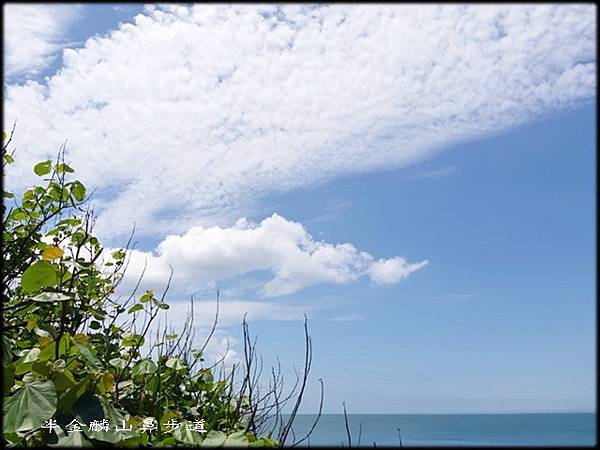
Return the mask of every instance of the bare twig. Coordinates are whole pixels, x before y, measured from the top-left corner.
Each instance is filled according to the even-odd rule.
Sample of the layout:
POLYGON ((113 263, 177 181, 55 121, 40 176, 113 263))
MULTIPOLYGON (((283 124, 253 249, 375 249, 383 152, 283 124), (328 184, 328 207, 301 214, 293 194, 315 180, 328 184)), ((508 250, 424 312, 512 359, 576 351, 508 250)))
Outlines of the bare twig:
POLYGON ((345 402, 342 402, 343 406, 344 415, 345 425, 348 441, 348 446, 351 447, 352 445, 351 441, 351 437, 348 420, 347 415, 346 407, 345 406, 345 402))

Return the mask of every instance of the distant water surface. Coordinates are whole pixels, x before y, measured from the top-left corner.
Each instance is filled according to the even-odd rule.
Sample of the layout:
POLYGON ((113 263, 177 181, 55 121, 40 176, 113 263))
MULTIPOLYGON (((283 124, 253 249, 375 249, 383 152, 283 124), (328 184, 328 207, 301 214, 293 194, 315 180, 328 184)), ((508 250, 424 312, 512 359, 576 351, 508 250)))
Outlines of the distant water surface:
MULTIPOLYGON (((359 438, 359 427, 362 423, 361 446, 373 446, 374 441, 378 446, 399 446, 398 427, 403 446, 594 446, 596 442, 596 413, 550 413, 545 414, 402 414, 398 415, 360 414, 348 414, 352 442, 352 446, 357 446, 359 438)), ((302 446, 340 446, 348 444, 343 415, 330 414, 322 416, 309 441, 303 441, 302 446)), ((312 415, 298 415, 295 421, 294 430, 296 437, 304 435, 310 428, 316 416, 312 415)))

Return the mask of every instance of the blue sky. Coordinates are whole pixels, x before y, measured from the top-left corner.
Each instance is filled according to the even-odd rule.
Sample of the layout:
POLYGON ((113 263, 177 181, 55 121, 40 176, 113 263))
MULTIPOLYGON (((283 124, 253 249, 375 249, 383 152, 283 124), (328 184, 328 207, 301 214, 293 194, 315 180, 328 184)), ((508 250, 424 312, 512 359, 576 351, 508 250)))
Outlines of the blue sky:
MULTIPOLYGON (((595 402, 595 142, 595 106, 588 107, 510 131, 502 135, 461 144, 413 170, 398 170, 344 179, 310 190, 295 193, 273 202, 281 213, 304 222, 317 215, 332 198, 349 204, 337 217, 314 226, 327 239, 349 239, 376 254, 400 251, 410 259, 427 255, 431 262, 426 269, 393 288, 353 285, 324 294, 343 299, 355 321, 313 322, 316 360, 314 371, 330 381, 327 386, 352 409, 368 412, 399 412, 406 406, 418 412, 467 411, 494 411, 595 410, 595 402), (447 176, 411 179, 415 173, 434 173, 444 167, 454 168, 447 176), (381 223, 395 224, 382 230, 381 223), (340 368, 352 368, 340 376, 340 368)), ((263 338, 265 349, 274 336, 268 333, 263 338)), ((306 293, 307 300, 323 293, 306 293)), ((284 326, 272 333, 284 333, 284 326)))
POLYGON ((309 315, 314 352, 313 377, 303 412, 315 412, 318 398, 317 377, 325 381, 325 412, 340 413, 342 400, 352 413, 595 411, 595 166, 596 116, 595 6, 377 6, 343 5, 327 7, 193 6, 144 7, 140 5, 20 6, 6 6, 5 83, 5 128, 17 118, 17 163, 5 182, 17 192, 32 181, 31 163, 50 156, 68 138, 68 157, 81 180, 96 191, 97 233, 107 246, 118 247, 136 222, 138 246, 132 257, 130 286, 147 261, 146 287, 164 287, 169 264, 176 269, 170 316, 175 324, 185 316, 184 300, 193 294, 198 301, 200 332, 208 325, 217 286, 222 294, 222 323, 211 351, 216 358, 230 342, 229 363, 240 357, 240 319, 246 311, 267 363, 278 354, 289 377, 302 358, 302 317, 309 315))

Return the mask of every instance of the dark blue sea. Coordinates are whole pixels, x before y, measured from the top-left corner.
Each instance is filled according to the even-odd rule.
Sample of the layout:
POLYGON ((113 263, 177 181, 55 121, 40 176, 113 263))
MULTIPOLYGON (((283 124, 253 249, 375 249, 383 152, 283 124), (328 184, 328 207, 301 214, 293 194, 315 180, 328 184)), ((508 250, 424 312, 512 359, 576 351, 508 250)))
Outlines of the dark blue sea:
MULTIPOLYGON (((388 446, 399 446, 400 438, 403 446, 594 446, 596 442, 596 413, 550 413, 544 414, 403 414, 396 415, 372 414, 348 414, 352 442, 352 446, 388 446), (359 430, 362 426, 362 431, 359 437, 359 430)), ((310 439, 303 442, 301 446, 348 446, 348 439, 343 415, 329 414, 322 416, 310 439)), ((294 430, 296 437, 302 436, 311 428, 315 415, 298 415, 295 421, 294 430)))

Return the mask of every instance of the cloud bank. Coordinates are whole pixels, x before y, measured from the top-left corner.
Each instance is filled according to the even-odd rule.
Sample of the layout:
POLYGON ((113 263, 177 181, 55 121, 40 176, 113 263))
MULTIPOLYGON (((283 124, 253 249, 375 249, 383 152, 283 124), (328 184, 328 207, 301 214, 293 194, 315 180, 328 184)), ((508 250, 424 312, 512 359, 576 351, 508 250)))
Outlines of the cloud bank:
POLYGON ((173 285, 176 292, 193 293, 206 287, 208 282, 231 279, 236 276, 258 271, 267 271, 272 277, 257 289, 260 296, 267 298, 293 294, 307 287, 322 283, 343 284, 357 281, 361 277, 367 277, 377 284, 394 284, 406 278, 415 271, 427 265, 428 261, 410 263, 400 257, 376 260, 369 254, 358 250, 350 243, 334 244, 315 240, 301 224, 274 214, 258 224, 249 223, 243 218, 230 228, 194 226, 184 234, 167 236, 157 247, 155 252, 132 250, 125 279, 122 285, 123 292, 128 292, 135 284, 140 275, 144 271, 144 285, 159 290, 165 286, 172 266, 174 272, 173 285))
POLYGON ((60 50, 65 45, 64 35, 68 27, 78 16, 79 7, 75 5, 45 4, 25 4, 9 3, 3 6, 4 24, 4 68, 6 76, 34 74, 50 65, 58 55, 60 50))
MULTIPOLYGON (((85 183, 97 189, 96 206, 105 212, 97 227, 102 236, 124 236, 135 220, 139 234, 181 233, 195 225, 230 224, 253 209, 263 196, 311 184, 344 174, 405 166, 419 161, 446 144, 498 131, 592 99, 596 88, 596 26, 594 5, 284 5, 201 5, 148 7, 143 14, 106 35, 88 39, 83 48, 63 50, 63 67, 47 81, 5 85, 5 124, 19 119, 17 171, 6 182, 13 189, 31 182, 31 163, 52 155, 65 138, 69 140, 69 157, 85 183)), ((276 292, 294 289, 283 272, 268 289, 276 292)), ((388 280, 391 262, 377 270, 374 279, 388 280)), ((48 52, 40 52, 39 64, 43 65, 48 52)))

